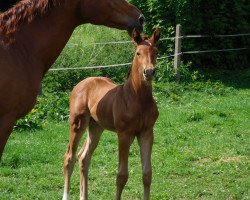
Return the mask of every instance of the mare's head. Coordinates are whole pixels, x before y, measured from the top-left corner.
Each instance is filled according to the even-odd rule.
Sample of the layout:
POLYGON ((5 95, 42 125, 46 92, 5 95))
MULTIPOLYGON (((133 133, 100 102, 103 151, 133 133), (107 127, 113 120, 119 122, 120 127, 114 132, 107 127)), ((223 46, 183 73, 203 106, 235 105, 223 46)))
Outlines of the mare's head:
POLYGON ((116 28, 124 30, 128 30, 128 31, 131 36, 132 29, 137 28, 140 32, 143 30, 143 26, 145 19, 140 11, 136 7, 131 4, 126 1, 128 0, 78 0, 81 2, 79 7, 81 10, 80 12, 82 17, 85 22, 94 24, 99 25, 104 25, 109 27, 116 28))
POLYGON ((134 58, 133 64, 142 80, 146 82, 151 82, 154 77, 155 73, 155 68, 158 50, 157 46, 160 36, 160 30, 156 29, 151 37, 149 38, 145 36, 141 36, 140 32, 138 30, 134 29, 132 33, 132 37, 137 47, 136 50, 134 58))

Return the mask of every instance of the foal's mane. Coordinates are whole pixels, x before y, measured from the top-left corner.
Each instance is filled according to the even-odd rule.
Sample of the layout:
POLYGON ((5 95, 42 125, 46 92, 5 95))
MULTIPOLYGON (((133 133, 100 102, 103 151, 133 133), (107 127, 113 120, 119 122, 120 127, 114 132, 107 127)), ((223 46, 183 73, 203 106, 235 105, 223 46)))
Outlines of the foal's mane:
POLYGON ((21 0, 21 1, 7 11, 1 14, 0 15, 0 36, 4 36, 7 38, 17 31, 21 25, 26 23, 30 23, 34 18, 43 16, 47 11, 56 6, 59 5, 62 0, 21 0))

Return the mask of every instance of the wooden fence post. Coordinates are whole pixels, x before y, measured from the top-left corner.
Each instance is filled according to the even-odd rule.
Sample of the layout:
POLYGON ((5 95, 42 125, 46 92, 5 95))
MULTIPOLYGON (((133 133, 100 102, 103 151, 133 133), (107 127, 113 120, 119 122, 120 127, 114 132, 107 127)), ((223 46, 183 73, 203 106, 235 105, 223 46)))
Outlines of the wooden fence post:
POLYGON ((181 26, 179 23, 176 27, 175 44, 175 48, 174 63, 174 67, 176 78, 176 82, 179 82, 180 80, 180 71, 181 55, 181 26))

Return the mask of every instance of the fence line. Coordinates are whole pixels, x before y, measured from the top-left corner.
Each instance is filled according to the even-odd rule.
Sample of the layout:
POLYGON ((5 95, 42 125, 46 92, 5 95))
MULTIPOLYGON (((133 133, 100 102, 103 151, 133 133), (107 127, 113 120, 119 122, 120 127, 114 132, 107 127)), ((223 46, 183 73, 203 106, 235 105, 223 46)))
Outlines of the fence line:
MULTIPOLYGON (((112 41, 110 42, 104 42, 90 43, 85 44, 84 46, 97 45, 104 45, 115 44, 119 44, 132 43, 132 41, 112 41)), ((65 44, 68 46, 80 46, 80 44, 70 43, 65 44)))
POLYGON ((213 50, 208 50, 196 51, 192 51, 182 52, 182 54, 192 54, 205 53, 218 52, 222 52, 235 51, 246 50, 250 48, 236 48, 234 49, 227 49, 213 50))
POLYGON ((91 66, 81 67, 65 68, 52 68, 48 70, 50 71, 58 71, 73 70, 81 70, 94 69, 109 68, 113 67, 126 66, 133 64, 131 63, 123 63, 119 64, 106 65, 102 66, 91 66))
MULTIPOLYGON (((129 63, 125 63, 115 64, 108 65, 92 66, 80 67, 62 68, 52 68, 48 70, 50 71, 58 71, 75 70, 82 70, 95 69, 99 69, 115 67, 128 66, 132 64, 130 61, 129 63)), ((191 51, 181 52, 176 54, 172 54, 168 56, 163 56, 156 59, 158 60, 163 60, 168 58, 185 54, 196 54, 203 53, 220 52, 237 51, 243 50, 247 50, 250 48, 237 48, 233 49, 227 49, 213 50, 195 51, 191 51)))
MULTIPOLYGON (((177 37, 168 37, 160 39, 160 41, 171 40, 173 40, 177 38, 208 38, 214 38, 218 37, 222 38, 227 37, 232 37, 249 36, 250 34, 250 33, 245 33, 241 34, 237 34, 221 35, 189 35, 177 37)), ((105 45, 120 44, 133 43, 133 41, 111 41, 109 42, 102 42, 92 43, 88 43, 82 46, 98 45, 105 45)), ((67 43, 66 46, 81 46, 80 44, 71 43, 67 43)))
POLYGON ((245 33, 247 34, 236 34, 232 35, 234 34, 228 35, 192 35, 182 36, 179 38, 214 38, 219 37, 223 38, 228 37, 236 37, 245 36, 249 36, 250 34, 250 33, 245 33))
MULTIPOLYGON (((218 50, 206 50, 190 51, 182 52, 181 49, 173 54, 168 56, 163 56, 156 59, 159 60, 163 60, 171 57, 175 57, 175 59, 179 58, 181 55, 186 54, 197 54, 204 53, 221 52, 238 51, 242 50, 246 50, 250 48, 247 48, 244 47, 242 48, 220 49, 218 50)), ((94 66, 77 67, 65 68, 52 68, 48 70, 50 71, 58 71, 75 70, 79 70, 96 69, 109 68, 113 67, 128 66, 132 64, 131 62, 127 63, 113 64, 108 65, 94 66)), ((206 35, 191 35, 181 36, 181 34, 178 35, 178 34, 174 37, 168 37, 160 39, 161 41, 166 40, 174 40, 172 39, 178 40, 184 38, 199 38, 212 37, 210 38, 219 37, 232 37, 249 36, 250 34, 250 33, 243 33, 245 34, 241 34, 221 35, 210 35, 212 36, 206 35)), ((90 45, 100 45, 115 44, 119 44, 132 43, 132 41, 112 41, 110 42, 106 42, 90 43, 85 45, 85 46, 90 45)), ((67 46, 80 46, 79 44, 69 43, 67 43, 67 46)), ((180 61, 177 63, 180 64, 180 61)))
MULTIPOLYGON (((113 67, 128 66, 132 64, 132 62, 128 62, 130 63, 113 64, 109 65, 92 66, 80 67, 64 68, 52 68, 48 70, 50 71, 58 71, 73 70, 80 70, 95 69, 109 68, 113 67)), ((169 57, 170 57, 174 56, 172 55, 168 56, 165 56, 157 58, 157 60, 161 60, 165 59, 169 57)))
MULTIPOLYGON (((82 46, 99 45, 105 45, 120 44, 126 44, 133 43, 133 41, 129 40, 131 41, 118 41, 102 42, 92 43, 88 43, 82 46)), ((81 46, 80 44, 71 43, 67 43, 66 46, 81 46)), ((167 40, 171 40, 175 39, 175 37, 171 37, 169 38, 165 38, 159 39, 162 41, 167 40)))

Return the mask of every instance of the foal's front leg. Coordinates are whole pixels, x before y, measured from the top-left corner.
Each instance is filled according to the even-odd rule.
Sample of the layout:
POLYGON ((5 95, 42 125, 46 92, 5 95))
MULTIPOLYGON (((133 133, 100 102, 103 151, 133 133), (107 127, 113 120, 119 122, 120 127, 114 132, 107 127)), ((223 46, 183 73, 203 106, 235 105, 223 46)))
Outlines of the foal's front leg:
POLYGON ((131 136, 126 133, 118 133, 119 152, 119 164, 117 178, 116 182, 117 188, 115 200, 120 200, 121 198, 122 191, 128 179, 128 161, 129 149, 134 139, 134 136, 131 136))
POLYGON ((149 200, 150 198, 150 189, 152 177, 151 155, 152 151, 153 139, 153 130, 149 130, 145 132, 143 132, 138 136, 138 140, 140 147, 141 160, 142 164, 143 178, 144 191, 144 195, 143 199, 145 200, 149 200))

